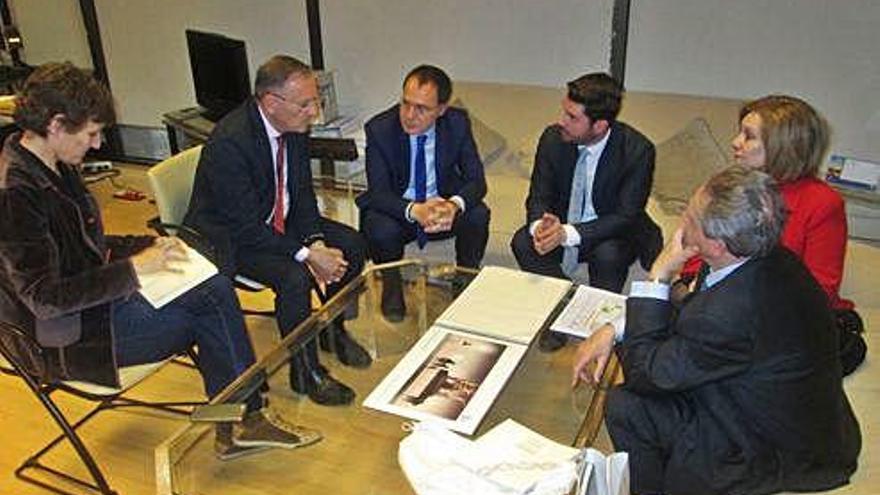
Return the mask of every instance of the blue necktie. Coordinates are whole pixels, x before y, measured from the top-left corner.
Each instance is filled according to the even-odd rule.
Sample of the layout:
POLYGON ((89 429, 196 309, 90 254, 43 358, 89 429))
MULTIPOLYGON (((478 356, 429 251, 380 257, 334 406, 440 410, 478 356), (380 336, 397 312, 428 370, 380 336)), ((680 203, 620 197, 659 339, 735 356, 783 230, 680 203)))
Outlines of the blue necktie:
MULTIPOLYGON (((580 153, 576 163, 575 169, 572 180, 572 187, 567 215, 567 224, 575 224, 581 222, 584 212, 587 193, 586 189, 587 185, 587 161, 589 154, 588 148, 584 148, 580 153)), ((561 264, 564 273, 571 278, 577 270, 578 262, 578 246, 566 246, 563 251, 563 259, 561 264)))
MULTIPOLYGON (((414 202, 419 203, 426 201, 427 187, 427 173, 426 168, 425 145, 427 139, 427 135, 419 135, 417 138, 417 147, 415 161, 415 195, 414 202)), ((421 225, 417 226, 417 242, 420 249, 423 249, 428 240, 427 235, 421 225)))

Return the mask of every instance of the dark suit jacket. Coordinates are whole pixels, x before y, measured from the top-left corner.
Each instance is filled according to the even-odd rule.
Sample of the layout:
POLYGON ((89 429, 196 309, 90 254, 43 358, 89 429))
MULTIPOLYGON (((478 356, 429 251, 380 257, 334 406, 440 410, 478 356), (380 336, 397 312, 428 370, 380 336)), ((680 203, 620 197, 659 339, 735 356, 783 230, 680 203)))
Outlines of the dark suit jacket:
MULTIPOLYGON (((399 104, 371 118, 365 126, 367 140, 366 157, 366 167, 368 190, 356 199, 360 209, 374 209, 399 220, 405 220, 405 210, 409 202, 402 197, 410 181, 410 151, 409 136, 403 131, 399 118, 399 104)), ((466 111, 450 107, 436 122, 435 165, 438 192, 443 198, 457 195, 463 198, 467 210, 480 203, 487 191, 483 167, 472 134, 470 121, 466 111)))
MULTIPOLYGON (((35 362, 22 355, 34 373, 44 373, 43 379, 61 378, 86 380, 110 386, 118 386, 113 342, 112 301, 133 295, 140 285, 129 259, 110 260, 97 203, 80 181, 71 181, 69 194, 53 184, 48 168, 19 144, 20 135, 14 135, 7 141, 0 159, 0 300, 0 319, 18 326, 50 351, 43 356, 46 362, 35 362)), ((70 167, 59 163, 72 175, 77 173, 70 167)))
POLYGON ((758 494, 786 491, 826 490, 845 483, 855 469, 861 442, 859 428, 842 388, 836 329, 821 289, 793 254, 781 247, 765 257, 752 259, 712 287, 689 298, 676 316, 669 302, 645 298, 628 299, 626 329, 621 355, 626 387, 639 394, 675 397, 687 422, 672 442, 667 465, 665 493, 758 494))
MULTIPOLYGON (((596 243, 613 238, 630 238, 638 245, 643 264, 652 262, 662 244, 659 229, 644 211, 651 190, 655 156, 654 145, 638 131, 620 121, 612 125, 610 137, 600 158, 592 188, 592 201, 598 218, 589 222, 572 224, 581 236, 583 249, 590 250, 596 243)), ((558 124, 546 128, 539 141, 526 205, 528 225, 539 219, 546 211, 555 214, 564 223, 569 223, 567 218, 572 181, 578 155, 577 144, 563 142, 558 124)))
POLYGON ((288 180, 287 185, 290 196, 290 207, 285 223, 285 234, 279 237, 266 222, 273 209, 275 194, 274 162, 269 141, 255 101, 250 99, 218 122, 201 154, 189 207, 184 222, 206 236, 216 250, 218 264, 227 269, 237 253, 258 251, 292 256, 304 245, 322 237, 319 227, 319 213, 313 188, 308 151, 308 138, 306 134, 286 133, 288 180))

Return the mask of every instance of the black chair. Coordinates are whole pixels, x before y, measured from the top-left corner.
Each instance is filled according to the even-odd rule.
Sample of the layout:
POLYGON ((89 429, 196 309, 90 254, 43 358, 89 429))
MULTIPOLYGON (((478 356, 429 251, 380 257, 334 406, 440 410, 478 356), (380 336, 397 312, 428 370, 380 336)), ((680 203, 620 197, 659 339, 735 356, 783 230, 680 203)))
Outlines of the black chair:
POLYGON ((22 379, 47 411, 62 432, 45 446, 26 459, 15 471, 16 478, 60 494, 73 494, 63 489, 65 485, 53 483, 55 481, 77 486, 102 494, 117 494, 109 485, 100 467, 77 433, 77 429, 103 411, 131 407, 144 407, 180 415, 190 415, 191 408, 205 402, 146 402, 126 397, 122 395, 140 382, 160 369, 167 361, 119 368, 120 388, 113 388, 87 382, 53 380, 47 372, 46 357, 51 350, 44 349, 30 336, 13 324, 0 321, 0 371, 22 379), (41 458, 66 439, 69 442, 90 474, 91 480, 79 478, 42 463, 41 458), (51 396, 60 391, 97 403, 93 409, 74 423, 70 422, 51 396), (29 474, 32 470, 45 474, 46 480, 33 477, 29 474))

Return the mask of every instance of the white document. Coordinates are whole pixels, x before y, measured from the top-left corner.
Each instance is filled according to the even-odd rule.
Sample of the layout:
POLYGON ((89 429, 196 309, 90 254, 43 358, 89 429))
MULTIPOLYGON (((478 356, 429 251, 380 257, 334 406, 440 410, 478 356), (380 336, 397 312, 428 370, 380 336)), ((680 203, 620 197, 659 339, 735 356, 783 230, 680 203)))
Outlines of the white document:
POLYGON ((495 266, 486 266, 460 295, 436 320, 437 325, 499 338, 528 345, 543 325, 550 314, 572 285, 568 281, 495 266))
POLYGON ((513 491, 497 485, 479 476, 468 466, 460 460, 460 454, 471 449, 472 442, 438 425, 428 422, 424 422, 415 426, 413 432, 401 441, 398 452, 398 461, 408 481, 417 495, 449 495, 470 494, 493 495, 515 495, 513 491))
POLYGON ((510 419, 508 419, 475 441, 469 441, 443 429, 436 423, 428 422, 417 425, 412 434, 401 441, 398 456, 402 469, 418 495, 456 495, 464 493, 478 493, 482 495, 520 494, 539 495, 568 495, 578 475, 579 450, 552 441, 510 419))
POLYGON ((543 480, 545 485, 555 479, 559 485, 565 485, 570 488, 577 471, 575 461, 580 452, 578 449, 555 442, 509 418, 475 441, 469 455, 469 462, 481 476, 497 484, 512 488, 519 493, 526 493, 534 486, 543 480))
POLYGON ((578 285, 574 295, 560 314, 550 327, 554 331, 561 332, 584 338, 588 337, 602 325, 616 321, 622 326, 625 321, 625 309, 626 297, 612 292, 583 285, 578 285))
POLYGON ((467 434, 473 434, 527 350, 527 345, 432 326, 363 402, 363 406, 417 420, 429 420, 450 429, 467 434))
POLYGON ((219 272, 217 267, 198 252, 186 245, 188 259, 184 261, 174 261, 171 266, 180 271, 170 271, 166 270, 139 276, 140 292, 154 308, 160 308, 219 272))

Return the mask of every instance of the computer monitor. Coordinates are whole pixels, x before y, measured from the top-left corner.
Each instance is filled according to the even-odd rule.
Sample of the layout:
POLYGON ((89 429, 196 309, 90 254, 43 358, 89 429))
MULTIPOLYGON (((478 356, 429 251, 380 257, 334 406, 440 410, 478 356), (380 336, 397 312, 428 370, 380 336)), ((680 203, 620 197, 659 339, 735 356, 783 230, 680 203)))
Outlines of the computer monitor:
POLYGON ((218 120, 249 97, 251 93, 251 88, 245 43, 222 35, 191 30, 186 30, 186 37, 197 103, 206 110, 202 114, 207 118, 214 121, 218 120))

